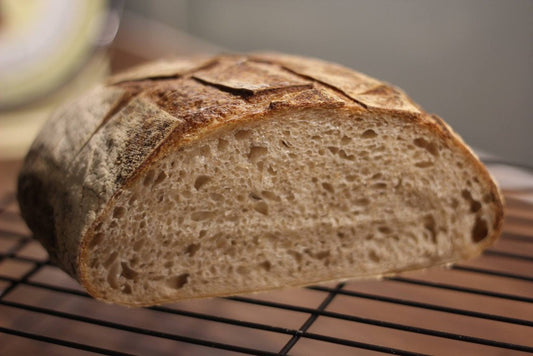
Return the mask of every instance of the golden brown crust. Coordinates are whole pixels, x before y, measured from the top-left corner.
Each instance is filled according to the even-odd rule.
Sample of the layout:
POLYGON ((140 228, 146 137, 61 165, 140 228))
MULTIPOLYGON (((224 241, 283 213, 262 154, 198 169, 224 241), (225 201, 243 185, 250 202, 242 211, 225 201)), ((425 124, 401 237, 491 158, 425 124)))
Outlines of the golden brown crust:
POLYGON ((499 191, 485 168, 456 134, 439 118, 428 114, 415 104, 400 90, 373 78, 338 65, 317 60, 271 53, 247 55, 233 55, 176 60, 149 64, 111 78, 106 86, 98 88, 75 108, 54 116, 45 129, 51 131, 55 125, 68 126, 68 116, 74 116, 96 104, 101 108, 90 115, 91 124, 86 127, 82 138, 75 141, 73 132, 66 132, 66 141, 55 142, 52 135, 41 135, 34 144, 27 158, 19 180, 19 199, 24 216, 37 237, 45 244, 56 262, 85 285, 89 292, 94 295, 94 289, 84 281, 84 268, 86 247, 92 236, 92 230, 123 186, 131 183, 140 172, 168 152, 188 142, 196 140, 218 128, 266 118, 274 111, 287 110, 324 109, 347 110, 352 113, 373 112, 393 115, 400 120, 414 121, 429 127, 451 147, 458 147, 475 167, 490 193, 488 204, 493 204, 497 215, 494 225, 494 232, 466 257, 480 253, 483 247, 493 242, 501 231, 503 209, 499 191), (37 200, 42 215, 36 214, 33 206, 37 200), (79 222, 73 228, 69 221, 79 222))
POLYGON ((283 68, 301 76, 323 84, 335 89, 366 108, 393 111, 403 111, 417 114, 423 112, 402 91, 392 86, 360 73, 337 64, 311 59, 302 60, 301 57, 272 53, 263 53, 251 57, 255 60, 279 65, 283 68))

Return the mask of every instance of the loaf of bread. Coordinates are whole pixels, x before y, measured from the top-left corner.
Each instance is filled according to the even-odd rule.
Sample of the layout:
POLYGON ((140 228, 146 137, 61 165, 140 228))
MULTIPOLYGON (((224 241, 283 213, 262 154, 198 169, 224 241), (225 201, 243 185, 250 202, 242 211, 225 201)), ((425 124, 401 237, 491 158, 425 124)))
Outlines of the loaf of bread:
POLYGON ((499 191, 486 169, 450 127, 435 115, 429 115, 397 88, 338 65, 313 59, 270 53, 191 58, 148 64, 121 74, 57 111, 48 121, 32 145, 19 176, 18 195, 22 215, 38 240, 48 249, 51 260, 79 281, 94 298, 125 305, 146 306, 190 298, 228 295, 353 278, 373 277, 449 263, 478 255, 497 238, 501 230, 503 210, 499 191))

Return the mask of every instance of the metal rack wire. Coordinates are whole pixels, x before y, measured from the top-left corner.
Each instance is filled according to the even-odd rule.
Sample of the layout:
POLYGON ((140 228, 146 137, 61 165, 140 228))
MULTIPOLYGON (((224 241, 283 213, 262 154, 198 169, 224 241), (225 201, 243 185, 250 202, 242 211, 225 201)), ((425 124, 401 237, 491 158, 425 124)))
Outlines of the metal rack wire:
POLYGON ((489 249, 478 259, 452 266, 448 269, 432 269, 425 272, 413 272, 386 278, 381 281, 358 281, 286 290, 270 293, 193 301, 149 308, 131 309, 107 305, 93 300, 79 286, 50 264, 44 251, 30 236, 18 214, 13 190, 0 189, 0 354, 20 354, 35 351, 41 354, 81 353, 85 352, 112 355, 147 354, 218 354, 233 353, 271 355, 336 353, 341 354, 384 353, 410 355, 448 353, 459 350, 472 354, 498 354, 516 352, 533 352, 533 213, 533 207, 508 195, 508 209, 504 233, 499 243, 489 249))

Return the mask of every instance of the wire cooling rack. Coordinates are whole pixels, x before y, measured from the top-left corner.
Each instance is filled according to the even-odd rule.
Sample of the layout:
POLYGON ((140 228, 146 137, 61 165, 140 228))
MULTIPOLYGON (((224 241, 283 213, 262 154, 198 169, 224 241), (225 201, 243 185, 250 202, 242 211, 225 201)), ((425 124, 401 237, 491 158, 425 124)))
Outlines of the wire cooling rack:
POLYGON ((381 280, 357 281, 234 297, 187 301, 158 307, 131 309, 106 304, 93 300, 72 280, 49 262, 45 251, 32 238, 19 215, 15 199, 13 181, 19 164, 0 164, 0 226, 0 355, 38 354, 43 355, 97 354, 120 355, 200 355, 239 354, 283 355, 364 354, 385 353, 411 355, 424 354, 467 354, 498 355, 523 352, 533 354, 533 206, 521 199, 533 196, 533 189, 506 192, 507 204, 503 236, 498 243, 477 259, 457 264, 449 268, 436 268, 421 272, 411 272, 381 280))

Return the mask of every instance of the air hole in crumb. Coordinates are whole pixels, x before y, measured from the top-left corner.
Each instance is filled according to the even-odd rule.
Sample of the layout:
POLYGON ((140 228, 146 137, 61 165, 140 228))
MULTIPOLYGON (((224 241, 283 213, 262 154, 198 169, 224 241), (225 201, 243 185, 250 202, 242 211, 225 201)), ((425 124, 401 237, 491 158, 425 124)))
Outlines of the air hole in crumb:
POLYGON ((211 180, 211 177, 206 175, 199 175, 196 179, 194 183, 194 186, 196 190, 199 190, 211 180))
POLYGON ((433 142, 430 142, 423 138, 417 138, 413 140, 413 143, 418 147, 426 149, 428 152, 434 156, 438 156, 438 154, 439 154, 437 145, 433 142))
POLYGON ((89 244, 89 248, 91 249, 100 244, 102 241, 104 237, 104 234, 102 233, 98 233, 94 235, 93 236, 89 244))
POLYGON ((160 172, 160 173, 157 177, 154 182, 154 185, 156 185, 160 183, 165 180, 167 176, 165 172, 160 172))
POLYGON ((127 294, 132 294, 132 289, 130 285, 129 284, 125 284, 122 289, 122 293, 127 294))
POLYGON ((482 207, 480 202, 474 199, 473 198, 470 191, 466 189, 462 190, 461 194, 464 199, 470 202, 470 210, 473 214, 474 213, 480 210, 481 208, 482 207))
POLYGON ((118 289, 119 287, 119 283, 118 279, 121 272, 120 271, 120 265, 117 261, 108 269, 107 281, 112 288, 114 289, 118 289))
POLYGON ((137 255, 133 255, 129 260, 128 263, 129 261, 130 266, 134 267, 138 265, 139 261, 139 257, 137 255))
POLYGON ((269 166, 267 170, 268 173, 273 176, 277 175, 277 171, 272 168, 272 166, 269 166))
POLYGON ((341 143, 342 145, 346 145, 350 143, 352 139, 351 138, 347 136, 343 136, 342 140, 341 138, 341 143))
POLYGON ((288 250, 287 253, 296 260, 297 263, 300 263, 302 260, 302 254, 296 251, 292 250, 288 250))
POLYGON ((475 200, 472 200, 471 202, 470 211, 474 213, 480 210, 482 206, 480 202, 475 200))
POLYGON ((281 200, 279 196, 274 193, 270 191, 262 191, 261 194, 264 198, 274 201, 278 201, 279 202, 281 200))
POLYGON ((255 162, 260 158, 267 154, 268 150, 266 147, 256 146, 252 146, 248 155, 249 160, 253 162, 255 162))
POLYGON ((434 165, 433 162, 429 161, 423 161, 415 163, 415 166, 421 168, 426 168, 430 167, 434 165))
POLYGON ((118 256, 118 252, 114 251, 115 252, 111 253, 109 257, 104 261, 103 265, 106 269, 107 268, 116 260, 118 256))
POLYGON ((360 150, 362 151, 358 151, 357 155, 362 159, 367 160, 368 160, 369 154, 369 152, 365 150, 360 150))
MULTIPOLYGON (((92 268, 96 268, 99 264, 97 260, 95 259, 97 258, 92 258, 89 264, 89 266, 92 270, 92 268)), ((101 277, 100 276, 98 279, 100 282, 104 280, 101 277)))
POLYGON ((325 251, 318 252, 315 256, 316 258, 321 260, 324 259, 328 258, 330 256, 330 252, 329 250, 325 250, 325 251))
POLYGON ((383 182, 379 182, 381 183, 376 183, 372 185, 373 188, 378 189, 385 189, 387 186, 387 184, 383 182))
POLYGON ((424 224, 424 228, 429 231, 432 242, 437 242, 436 235, 437 237, 437 232, 435 219, 433 215, 429 214, 425 216, 423 220, 424 224))
POLYGON ((372 175, 371 179, 374 180, 380 179, 382 177, 382 173, 374 173, 376 174, 372 175))
POLYGON ((151 183, 155 175, 155 172, 153 170, 149 170, 146 175, 143 181, 143 185, 145 186, 149 186, 151 183))
POLYGON ((135 202, 138 198, 136 194, 133 194, 129 200, 128 204, 131 205, 135 202))
POLYGON ((253 192, 252 191, 249 195, 250 198, 256 200, 262 200, 262 197, 257 194, 258 193, 253 192))
POLYGON ((235 132, 234 136, 236 139, 241 140, 249 138, 252 134, 252 132, 248 130, 237 130, 239 131, 235 132))
POLYGON ((371 129, 365 130, 361 136, 363 138, 373 138, 377 136, 377 134, 374 130, 371 129))
POLYGON ((355 201, 355 204, 359 206, 365 206, 369 205, 370 201, 369 199, 365 198, 360 198, 355 201))
POLYGON ((280 140, 281 144, 286 147, 289 148, 290 148, 291 145, 285 140, 280 140))
POLYGON ((331 146, 329 146, 327 147, 329 151, 333 154, 336 154, 339 150, 339 148, 337 147, 331 146))
POLYGON ((473 227, 472 232, 472 240, 475 242, 479 242, 486 238, 488 234, 488 229, 487 222, 483 219, 479 217, 476 217, 476 220, 473 227))
POLYGON ((120 218, 125 215, 125 208, 123 207, 115 207, 113 211, 113 218, 119 219, 120 218))
POLYGON ((483 200, 485 203, 489 203, 494 201, 495 199, 494 194, 492 193, 488 193, 483 196, 483 200))
POLYGON ((201 230, 199 233, 199 238, 201 238, 205 236, 207 232, 207 230, 201 230))
POLYGON ((378 231, 379 231, 384 234, 390 234, 392 231, 389 227, 385 226, 380 226, 379 228, 378 226, 378 231))
POLYGON ((200 244, 190 243, 185 250, 185 253, 191 257, 193 257, 195 254, 200 248, 200 244))
POLYGON ((171 243, 171 239, 167 237, 162 239, 157 239, 160 240, 161 240, 161 244, 165 247, 169 246, 171 243))
POLYGON ((121 271, 121 276, 125 277, 126 279, 135 280, 138 276, 138 272, 137 272, 131 268, 130 267, 126 262, 121 262, 122 272, 121 271))
POLYGON ((352 182, 356 180, 357 178, 357 176, 355 175, 348 175, 347 174, 346 179, 348 182, 352 182))
POLYGON ((264 215, 268 215, 268 205, 266 202, 262 201, 261 201, 257 203, 256 203, 253 208, 258 212, 264 215))
POLYGON ((334 188, 330 183, 324 182, 323 184, 322 182, 322 187, 329 192, 333 194, 334 192, 334 188))
POLYGON ((352 161, 356 160, 354 155, 349 155, 343 150, 339 150, 339 152, 338 153, 340 158, 352 161))
POLYGON ((228 146, 229 145, 228 141, 223 139, 219 139, 218 141, 217 148, 219 151, 225 150, 228 146))
POLYGON ((177 276, 172 277, 167 280, 166 283, 170 288, 179 289, 183 288, 187 283, 190 275, 189 273, 184 273, 177 276))
POLYGON ((198 212, 193 212, 191 215, 191 219, 194 221, 200 221, 208 219, 214 216, 215 214, 215 212, 211 211, 196 211, 198 212))
POLYGON ((94 229, 95 232, 98 232, 102 230, 103 224, 102 222, 99 222, 94 229))
POLYGON ((260 267, 267 271, 270 271, 272 266, 271 264, 272 263, 268 261, 264 261, 260 263, 259 262, 259 267, 260 267))
POLYGON ((369 257, 371 261, 375 262, 379 262, 380 260, 380 258, 374 250, 371 250, 369 253, 369 257))

